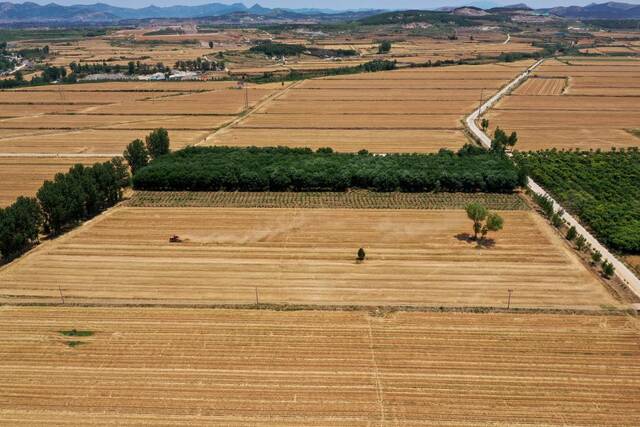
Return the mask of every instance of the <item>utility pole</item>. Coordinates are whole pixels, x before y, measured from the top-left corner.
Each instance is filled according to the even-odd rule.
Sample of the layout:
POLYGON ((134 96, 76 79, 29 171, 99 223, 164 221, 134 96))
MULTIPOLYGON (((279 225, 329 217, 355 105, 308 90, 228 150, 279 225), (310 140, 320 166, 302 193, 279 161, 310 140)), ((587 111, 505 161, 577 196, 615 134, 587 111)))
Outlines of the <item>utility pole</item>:
POLYGON ((249 87, 245 86, 245 96, 244 100, 245 106, 245 111, 249 109, 249 103, 248 88, 249 87))
POLYGON ((510 309, 510 305, 511 297, 513 291, 512 289, 508 289, 508 300, 507 309, 510 309))
POLYGON ((258 289, 256 286, 255 290, 256 304, 256 308, 259 308, 259 300, 258 293, 258 289))
POLYGON ((479 117, 482 113, 482 111, 480 109, 482 108, 483 100, 483 88, 481 88, 480 98, 479 105, 479 117))

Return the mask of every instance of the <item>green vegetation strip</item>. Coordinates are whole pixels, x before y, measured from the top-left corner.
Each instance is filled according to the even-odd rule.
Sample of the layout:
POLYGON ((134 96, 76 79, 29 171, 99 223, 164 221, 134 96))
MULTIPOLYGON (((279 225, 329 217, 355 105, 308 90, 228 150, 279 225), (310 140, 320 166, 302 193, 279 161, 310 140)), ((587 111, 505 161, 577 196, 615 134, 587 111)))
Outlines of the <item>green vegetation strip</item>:
POLYGON ((492 210, 529 210, 528 206, 518 194, 472 193, 380 193, 365 191, 335 192, 166 192, 138 191, 124 205, 131 207, 220 207, 243 208, 332 208, 355 209, 464 209, 469 203, 480 203, 492 210))
POLYGON ((307 148, 267 147, 232 148, 228 147, 191 147, 160 157, 134 174, 133 181, 135 190, 168 191, 342 191, 349 189, 363 189, 385 192, 401 191, 408 192, 469 192, 511 193, 527 179, 502 152, 488 151, 472 146, 466 146, 457 153, 444 149, 434 154, 404 154, 374 155, 364 151, 357 153, 337 153, 326 147, 315 152, 307 148))
POLYGON ((640 254, 640 151, 637 147, 631 149, 607 152, 591 151, 562 151, 550 150, 527 153, 516 153, 514 157, 517 162, 530 172, 532 178, 552 195, 561 204, 572 213, 576 214, 596 235, 601 242, 613 249, 631 254, 640 254))

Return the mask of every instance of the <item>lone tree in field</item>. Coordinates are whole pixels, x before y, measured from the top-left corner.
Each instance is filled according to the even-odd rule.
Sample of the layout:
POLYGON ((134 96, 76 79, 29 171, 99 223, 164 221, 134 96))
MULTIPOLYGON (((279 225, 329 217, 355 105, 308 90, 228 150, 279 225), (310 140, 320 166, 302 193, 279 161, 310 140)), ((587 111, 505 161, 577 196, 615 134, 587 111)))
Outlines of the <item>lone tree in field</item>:
POLYGON ((151 159, 155 159, 165 154, 169 154, 169 148, 170 142, 168 133, 166 129, 163 128, 159 128, 152 131, 145 139, 146 147, 151 159))
POLYGON ((483 118, 481 122, 481 125, 483 132, 486 132, 489 127, 489 120, 487 118, 483 118))
POLYGON ((478 242, 479 247, 485 239, 489 231, 498 231, 502 229, 505 221, 496 213, 492 213, 484 206, 478 203, 472 203, 466 206, 467 217, 473 221, 473 229, 474 233, 473 240, 478 242), (478 234, 482 235, 480 239, 478 239, 478 234))
POLYGON ((144 167, 148 164, 149 158, 149 154, 142 140, 136 139, 128 145, 123 153, 123 157, 125 158, 129 165, 131 169, 131 173, 134 174, 140 169, 144 167))
POLYGON ((366 254, 364 249, 360 247, 357 253, 357 260, 361 262, 366 258, 366 254))
POLYGON ((383 40, 380 44, 378 48, 378 54, 384 54, 390 52, 392 45, 390 41, 388 40, 383 40))

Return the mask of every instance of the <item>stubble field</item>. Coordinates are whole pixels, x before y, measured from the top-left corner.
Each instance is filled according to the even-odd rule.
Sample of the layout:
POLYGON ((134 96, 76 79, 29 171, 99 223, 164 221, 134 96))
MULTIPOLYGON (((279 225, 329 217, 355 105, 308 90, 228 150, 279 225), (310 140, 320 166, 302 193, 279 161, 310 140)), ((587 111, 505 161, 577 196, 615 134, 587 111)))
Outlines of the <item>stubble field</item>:
POLYGON ((0 157, 0 208, 10 205, 19 196, 34 197, 35 193, 45 180, 52 179, 55 174, 59 172, 66 172, 73 165, 79 163, 88 165, 109 160, 105 158, 77 157, 73 158, 67 157, 40 158, 36 157, 27 158, 11 157, 0 157))
POLYGON ((160 127, 168 128, 172 149, 178 149, 201 142, 217 129, 234 120, 245 108, 245 95, 250 107, 281 89, 280 85, 249 86, 246 90, 237 89, 235 82, 111 82, 53 86, 37 86, 14 90, 0 91, 0 167, 0 206, 8 205, 19 195, 32 196, 46 179, 52 179, 56 172, 64 172, 75 163, 88 164, 121 155, 127 144, 138 138, 142 139, 154 129, 160 127))
POLYGON ((486 99, 525 68, 531 61, 523 61, 508 66, 500 64, 409 69, 307 80, 292 86, 275 99, 265 104, 249 117, 207 139, 206 145, 264 146, 283 145, 317 148, 328 146, 340 151, 354 152, 363 149, 378 153, 395 152, 434 152, 442 148, 456 150, 467 142, 461 121, 482 99, 486 99))
POLYGON ((640 120, 640 61, 622 58, 617 61, 606 62, 596 61, 573 61, 569 57, 569 64, 555 60, 548 60, 534 72, 534 76, 511 95, 504 98, 485 116, 490 120, 492 129, 498 126, 504 129, 517 131, 520 138, 516 148, 523 151, 554 148, 563 149, 604 149, 633 147, 640 146, 640 139, 630 131, 640 120), (563 92, 558 92, 559 83, 554 87, 545 89, 541 84, 553 81, 566 81, 567 85, 563 92))
POLYGON ((80 422, 85 425, 130 424, 258 426, 531 425, 617 426, 640 424, 640 368, 639 327, 636 319, 625 316, 598 316, 531 314, 393 313, 378 318, 362 312, 223 310, 2 307, 0 311, 0 402, 0 422, 13 425, 57 425, 80 422), (65 337, 59 332, 74 329, 95 333, 89 337, 65 337), (82 343, 70 348, 69 340, 82 343))
POLYGON ((468 240, 471 225, 463 210, 302 209, 182 208, 118 208, 82 228, 45 245, 0 271, 0 301, 7 303, 22 302, 60 302, 62 293, 67 303, 154 304, 210 305, 225 304, 254 304, 258 293, 260 303, 270 304, 465 306, 505 306, 509 289, 513 290, 512 307, 597 308, 618 305, 597 278, 589 272, 541 218, 531 211, 504 211, 505 229, 494 236, 488 247, 481 249, 468 240), (359 247, 366 248, 368 260, 357 264, 355 257, 359 247), (174 233, 185 241, 173 245, 168 240, 174 233))

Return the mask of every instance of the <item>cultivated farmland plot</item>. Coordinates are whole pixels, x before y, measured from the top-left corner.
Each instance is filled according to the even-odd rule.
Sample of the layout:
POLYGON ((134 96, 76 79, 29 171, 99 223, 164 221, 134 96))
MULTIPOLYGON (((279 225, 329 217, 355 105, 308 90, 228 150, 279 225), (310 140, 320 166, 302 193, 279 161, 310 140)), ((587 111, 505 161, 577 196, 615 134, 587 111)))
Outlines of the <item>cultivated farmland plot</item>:
POLYGON ((640 139, 629 130, 635 128, 640 121, 640 89, 636 90, 640 82, 637 77, 640 67, 639 61, 621 61, 604 65, 594 62, 581 63, 577 65, 567 65, 558 61, 547 61, 534 73, 546 78, 533 78, 497 104, 486 116, 490 120, 492 127, 499 126, 504 129, 518 131, 519 141, 516 148, 523 151, 553 148, 577 149, 608 149, 640 146, 640 139), (546 96, 527 96, 538 90, 539 82, 550 81, 552 77, 568 79, 568 85, 562 95, 546 96))
MULTIPOLYGON (((0 163, 3 167, 0 176, 0 206, 8 205, 19 195, 33 196, 44 180, 53 178, 55 173, 64 172, 75 163, 89 164, 122 153, 128 143, 137 138, 142 138, 155 128, 163 127, 169 130, 172 150, 203 142, 212 132, 230 122, 245 108, 245 90, 236 90, 234 82, 112 82, 54 86, 39 86, 0 92, 0 163), (106 156, 102 158, 65 158, 65 154, 106 156), (50 159, 35 156, 51 155, 50 159), (5 155, 20 156, 11 158, 5 155)), ((250 85, 246 92, 249 107, 275 92, 267 87, 257 88, 250 85)))
POLYGON ((129 424, 260 426, 513 425, 561 425, 602 426, 636 425, 640 424, 640 354, 638 320, 625 316, 599 316, 530 314, 394 313, 375 318, 364 312, 236 310, 4 307, 0 312, 0 380, 5 386, 0 389, 0 423, 15 425, 59 425, 82 419, 82 425, 129 424), (94 333, 88 337, 66 337, 59 332, 75 329, 94 333))
POLYGON ((90 165, 108 159, 102 158, 65 158, 61 157, 49 158, 40 158, 0 157, 0 208, 7 206, 14 202, 18 196, 27 196, 32 197, 46 179, 51 179, 57 172, 66 172, 73 165, 79 163, 90 165))
POLYGON ((352 152, 364 149, 378 153, 401 152, 435 152, 441 148, 458 149, 468 141, 462 129, 461 120, 482 98, 486 99, 528 65, 531 61, 521 61, 508 67, 500 65, 456 66, 389 71, 307 80, 292 86, 275 99, 262 105, 254 114, 206 140, 206 145, 259 146, 281 145, 309 147, 315 149, 328 146, 340 151, 352 152))
POLYGON ((260 303, 338 305, 492 306, 505 307, 508 289, 513 289, 512 306, 593 309, 618 305, 594 275, 588 271, 538 215, 527 211, 503 211, 507 228, 496 235, 489 248, 480 249, 467 240, 472 226, 463 210, 268 209, 213 208, 118 208, 76 231, 45 245, 0 271, 0 302, 59 302, 61 291, 66 302, 205 305, 255 303, 257 287, 260 303), (355 256, 359 247, 366 248, 368 259, 363 263, 356 263, 355 256), (176 233, 183 243, 169 243, 169 237, 176 233))

